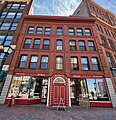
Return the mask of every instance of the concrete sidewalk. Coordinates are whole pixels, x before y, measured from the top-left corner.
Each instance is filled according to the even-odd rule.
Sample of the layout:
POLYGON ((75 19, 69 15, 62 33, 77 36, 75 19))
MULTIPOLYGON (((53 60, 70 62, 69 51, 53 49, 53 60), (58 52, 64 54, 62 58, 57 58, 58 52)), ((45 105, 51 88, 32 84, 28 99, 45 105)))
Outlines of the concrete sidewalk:
POLYGON ((66 111, 62 110, 57 111, 57 108, 46 107, 46 106, 42 104, 43 105, 17 105, 13 107, 8 107, 5 105, 0 105, 0 120, 116 120, 116 109, 112 108, 88 108, 76 106, 70 107, 72 108, 67 108, 66 111))

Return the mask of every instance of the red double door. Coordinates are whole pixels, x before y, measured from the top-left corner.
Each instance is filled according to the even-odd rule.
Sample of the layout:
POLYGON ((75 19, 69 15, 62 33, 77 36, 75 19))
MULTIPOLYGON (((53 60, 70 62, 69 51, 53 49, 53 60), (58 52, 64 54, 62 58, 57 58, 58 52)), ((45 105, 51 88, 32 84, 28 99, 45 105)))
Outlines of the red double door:
POLYGON ((59 106, 63 105, 66 105, 66 100, 65 89, 65 85, 63 84, 54 84, 53 87, 53 98, 52 102, 53 100, 52 106, 56 106, 61 105, 59 106))

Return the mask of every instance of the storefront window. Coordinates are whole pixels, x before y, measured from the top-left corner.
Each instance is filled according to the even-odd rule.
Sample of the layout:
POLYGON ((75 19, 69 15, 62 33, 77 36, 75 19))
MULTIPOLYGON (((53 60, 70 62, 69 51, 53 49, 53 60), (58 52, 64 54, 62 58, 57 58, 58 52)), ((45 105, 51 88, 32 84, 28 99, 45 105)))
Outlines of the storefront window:
POLYGON ((48 80, 48 78, 39 77, 25 76, 19 76, 17 77, 13 77, 13 78, 10 90, 8 96, 8 97, 12 97, 10 96, 14 95, 14 97, 19 98, 26 98, 24 99, 29 98, 45 98, 46 100, 47 96, 48 80))
POLYGON ((88 90, 89 94, 89 98, 90 100, 101 101, 105 101, 110 100, 108 98, 108 94, 107 93, 105 84, 103 80, 104 79, 87 79, 88 90))

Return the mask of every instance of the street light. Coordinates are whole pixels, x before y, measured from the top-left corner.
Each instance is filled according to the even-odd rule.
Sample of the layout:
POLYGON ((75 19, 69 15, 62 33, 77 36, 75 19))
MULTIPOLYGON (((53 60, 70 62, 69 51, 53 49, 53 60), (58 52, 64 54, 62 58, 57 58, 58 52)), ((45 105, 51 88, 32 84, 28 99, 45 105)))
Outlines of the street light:
POLYGON ((1 71, 3 66, 5 61, 6 61, 7 55, 9 55, 14 51, 11 46, 3 46, 3 53, 5 54, 2 61, 0 68, 0 73, 1 71))
POLYGON ((11 46, 3 46, 4 53, 5 53, 7 54, 5 55, 10 54, 13 52, 13 48, 12 50, 11 46))

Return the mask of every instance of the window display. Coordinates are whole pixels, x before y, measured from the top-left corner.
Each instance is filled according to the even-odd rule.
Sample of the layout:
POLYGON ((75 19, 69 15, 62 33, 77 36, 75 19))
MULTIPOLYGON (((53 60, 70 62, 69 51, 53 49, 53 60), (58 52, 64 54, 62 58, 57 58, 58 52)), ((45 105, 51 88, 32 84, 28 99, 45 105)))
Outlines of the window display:
POLYGON ((10 90, 8 96, 9 97, 13 96, 12 95, 17 98, 47 98, 48 78, 39 77, 25 76, 19 76, 17 77, 13 77, 13 78, 10 90))

